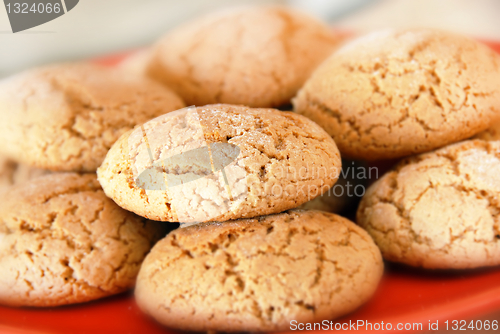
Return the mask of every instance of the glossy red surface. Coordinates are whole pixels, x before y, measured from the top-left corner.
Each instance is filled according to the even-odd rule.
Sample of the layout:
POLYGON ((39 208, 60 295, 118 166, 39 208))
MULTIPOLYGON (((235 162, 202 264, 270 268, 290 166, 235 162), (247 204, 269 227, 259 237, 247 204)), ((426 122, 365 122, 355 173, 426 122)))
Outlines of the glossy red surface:
MULTIPOLYGON (((429 320, 442 322, 446 320, 466 319, 494 310, 500 310, 500 268, 471 271, 439 272, 420 270, 392 265, 386 269, 386 273, 375 296, 365 305, 350 315, 335 321, 341 323, 362 320, 374 323, 378 322, 391 323, 394 327, 399 323, 421 323, 427 327, 429 320)), ((94 334, 115 333, 177 333, 176 331, 163 328, 138 310, 131 293, 79 305, 46 309, 0 307, 0 334, 51 333, 90 333, 94 334)))
MULTIPOLYGON (((373 323, 390 323, 395 327, 400 323, 422 323, 424 331, 428 329, 429 321, 439 321, 442 329, 444 321, 470 319, 496 310, 500 311, 500 268, 468 271, 427 271, 388 264, 385 275, 375 296, 361 308, 336 322, 341 324, 360 320, 373 323)), ((0 307, 0 334, 69 333, 90 333, 94 334, 123 333, 179 333, 176 331, 162 327, 140 312, 131 294, 129 293, 85 304, 56 308, 44 309, 0 307)), ((126 54, 103 58, 95 61, 111 66, 116 64, 124 58, 126 54)), ((500 43, 484 42, 496 51, 500 53, 500 43)), ((359 327, 358 333, 368 332, 365 327, 359 327)))

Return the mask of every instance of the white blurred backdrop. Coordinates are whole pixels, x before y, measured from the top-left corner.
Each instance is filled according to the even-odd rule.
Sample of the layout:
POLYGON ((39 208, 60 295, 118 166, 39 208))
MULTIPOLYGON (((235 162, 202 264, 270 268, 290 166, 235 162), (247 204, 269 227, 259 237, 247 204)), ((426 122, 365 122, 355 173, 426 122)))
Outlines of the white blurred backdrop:
POLYGON ((5 8, 0 4, 0 77, 13 73, 28 67, 51 62, 80 59, 142 47, 150 44, 172 27, 197 15, 225 6, 256 4, 286 4, 303 9, 338 27, 352 31, 363 31, 390 26, 430 26, 453 30, 481 37, 500 40, 500 0, 236 0, 80 0, 79 4, 71 11, 55 20, 23 32, 12 34, 5 8))

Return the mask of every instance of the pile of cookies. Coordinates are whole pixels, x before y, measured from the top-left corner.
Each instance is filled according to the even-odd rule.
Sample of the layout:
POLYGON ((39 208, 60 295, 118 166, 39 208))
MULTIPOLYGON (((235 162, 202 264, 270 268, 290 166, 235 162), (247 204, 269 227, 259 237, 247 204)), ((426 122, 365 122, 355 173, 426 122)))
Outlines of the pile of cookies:
POLYGON ((426 268, 466 268, 500 265, 500 144, 499 128, 500 114, 500 57, 486 47, 468 38, 430 29, 376 32, 347 42, 326 25, 302 13, 283 7, 254 7, 217 12, 178 27, 149 49, 113 68, 87 63, 57 64, 27 71, 0 82, 1 195, 0 199, 0 304, 23 306, 55 306, 83 302, 119 293, 135 286, 135 296, 141 309, 168 327, 194 331, 274 331, 290 329, 290 321, 313 322, 336 318, 356 309, 372 296, 383 274, 383 259, 426 268), (368 161, 405 158, 369 188, 359 206, 355 223, 336 214, 297 207, 333 207, 327 191, 337 183, 342 166, 341 157, 368 161), (183 224, 172 231, 170 222, 183 224))
POLYGON ((421 154, 403 160, 369 188, 358 209, 356 222, 368 231, 382 251, 384 258, 414 266, 430 268, 470 268, 500 264, 500 145, 497 131, 500 113, 500 56, 487 47, 465 37, 427 29, 414 29, 402 31, 380 31, 360 38, 345 45, 324 62, 308 80, 294 100, 295 110, 320 124, 334 139, 342 155, 367 160, 399 158, 413 154, 421 154), (475 135, 473 140, 463 141, 475 135))
POLYGON ((165 235, 167 228, 164 224, 147 220, 122 209, 106 196, 97 180, 95 172, 111 146, 120 135, 142 122, 158 115, 183 107, 184 103, 176 94, 154 81, 96 65, 83 63, 56 65, 27 71, 4 80, 0 83, 2 153, 2 189, 0 193, 0 300, 3 304, 31 306, 53 306, 84 302, 125 291, 133 287, 142 261, 156 241, 165 235))

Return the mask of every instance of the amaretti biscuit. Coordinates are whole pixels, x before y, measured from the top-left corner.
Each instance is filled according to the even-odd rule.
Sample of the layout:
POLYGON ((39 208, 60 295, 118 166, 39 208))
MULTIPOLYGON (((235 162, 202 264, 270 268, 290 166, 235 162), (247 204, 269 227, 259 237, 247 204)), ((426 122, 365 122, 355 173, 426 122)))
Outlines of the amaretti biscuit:
POLYGON ((382 251, 384 258, 414 266, 429 268, 469 268, 500 265, 500 222, 499 218, 500 206, 500 142, 488 142, 476 140, 458 143, 433 152, 406 159, 370 187, 361 202, 357 215, 357 223, 368 231, 382 251))
POLYGON ((298 210, 275 215, 218 223, 206 223, 175 230, 156 244, 146 258, 138 276, 135 294, 140 308, 165 326, 192 331, 212 330, 226 332, 282 331, 290 329, 290 321, 305 322, 321 321, 336 318, 352 311, 368 300, 375 290, 383 272, 383 264, 380 251, 366 232, 345 218, 327 212, 298 210))
POLYGON ((184 103, 177 95, 158 83, 146 78, 127 74, 122 71, 93 64, 81 63, 72 63, 33 69, 3 80, 0 84, 0 153, 16 161, 35 167, 60 171, 95 171, 102 162, 111 145, 124 133, 136 125, 167 112, 184 107, 184 103))
POLYGON ((486 129, 500 113, 500 56, 486 46, 468 38, 441 31, 428 29, 410 29, 400 31, 386 30, 373 33, 351 42, 338 50, 318 68, 300 91, 294 102, 295 110, 322 125, 328 133, 332 135, 344 158, 353 158, 371 160, 396 158, 432 150, 470 137, 486 129))
POLYGON ((150 222, 120 208, 111 200, 105 196, 94 174, 79 175, 72 173, 64 173, 43 176, 26 183, 12 187, 8 193, 0 194, 0 303, 19 306, 54 306, 85 302, 124 291, 133 287, 142 261, 156 240, 165 236, 165 224, 156 222, 150 222))
POLYGON ((172 31, 159 41, 155 47, 148 69, 149 75, 172 88, 183 98, 188 105, 203 105, 217 103, 241 104, 253 107, 276 107, 288 103, 316 67, 331 53, 342 39, 325 24, 303 13, 284 7, 263 6, 223 10, 182 25, 172 31))
POLYGON ((158 117, 123 135, 112 147, 98 171, 98 178, 106 194, 122 207, 150 219, 175 222, 190 222, 221 221, 281 212, 298 206, 323 193, 335 183, 340 172, 341 164, 339 153, 333 140, 321 127, 305 117, 289 112, 283 112, 272 109, 259 109, 230 105, 210 105, 202 107, 187 108, 158 117))

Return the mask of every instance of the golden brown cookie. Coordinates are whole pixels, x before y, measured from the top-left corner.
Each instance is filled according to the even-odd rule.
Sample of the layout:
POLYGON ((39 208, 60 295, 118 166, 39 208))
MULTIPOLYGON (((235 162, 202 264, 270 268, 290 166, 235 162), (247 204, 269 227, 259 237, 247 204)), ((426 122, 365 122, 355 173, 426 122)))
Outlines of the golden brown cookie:
POLYGON ((203 105, 217 103, 241 104, 256 107, 274 107, 289 103, 293 97, 317 65, 327 57, 340 42, 341 37, 333 32, 330 27, 302 13, 288 8, 267 6, 269 7, 249 7, 219 11, 185 24, 172 31, 157 43, 149 66, 149 75, 175 90, 189 105, 203 105))
POLYGON ((283 112, 273 109, 259 109, 230 105, 210 105, 205 107, 189 108, 167 114, 152 120, 124 135, 114 144, 98 172, 98 178, 106 194, 122 207, 150 219, 175 222, 189 222, 222 221, 281 212, 298 206, 323 193, 335 183, 341 168, 340 156, 333 140, 322 128, 305 117, 289 112, 283 112))
POLYGON ((93 64, 75 63, 71 64, 54 65, 31 70, 0 81, 0 142, 0 153, 25 164, 40 168, 63 171, 95 171, 101 163, 112 144, 125 132, 139 124, 164 113, 181 108, 185 105, 178 96, 161 85, 146 78, 127 74, 121 71, 93 64))
POLYGON ((118 207, 104 195, 94 174, 81 175, 70 173, 46 175, 23 184, 12 187, 8 193, 3 193, 0 198, 0 303, 21 306, 53 306, 84 302, 118 293, 133 287, 142 261, 156 240, 165 235, 165 224, 147 221, 118 207))
POLYGON ((294 100, 295 110, 322 125, 334 139, 343 157, 370 160, 395 158, 431 150, 469 137, 487 128, 500 112, 500 56, 486 46, 464 37, 441 31, 426 29, 412 29, 399 31, 385 30, 370 34, 349 43, 338 50, 315 71, 294 100))
POLYGON ((219 223, 207 223, 176 230, 157 243, 145 260, 139 274, 135 294, 141 309, 166 326, 192 331, 212 330, 226 332, 282 331, 289 330, 291 321, 310 322, 336 318, 352 311, 367 301, 375 290, 383 272, 383 264, 380 252, 366 232, 345 218, 326 212, 297 210, 270 216, 219 223))
POLYGON ((491 124, 490 125, 486 130, 478 134, 473 138, 477 139, 480 139, 489 141, 493 141, 500 140, 500 122, 498 121, 491 124))
POLYGON ((500 265, 500 142, 488 142, 476 140, 458 143, 433 152, 406 159, 370 187, 361 202, 357 215, 357 223, 370 233, 381 250, 384 257, 389 260, 426 268, 467 268, 500 265))

